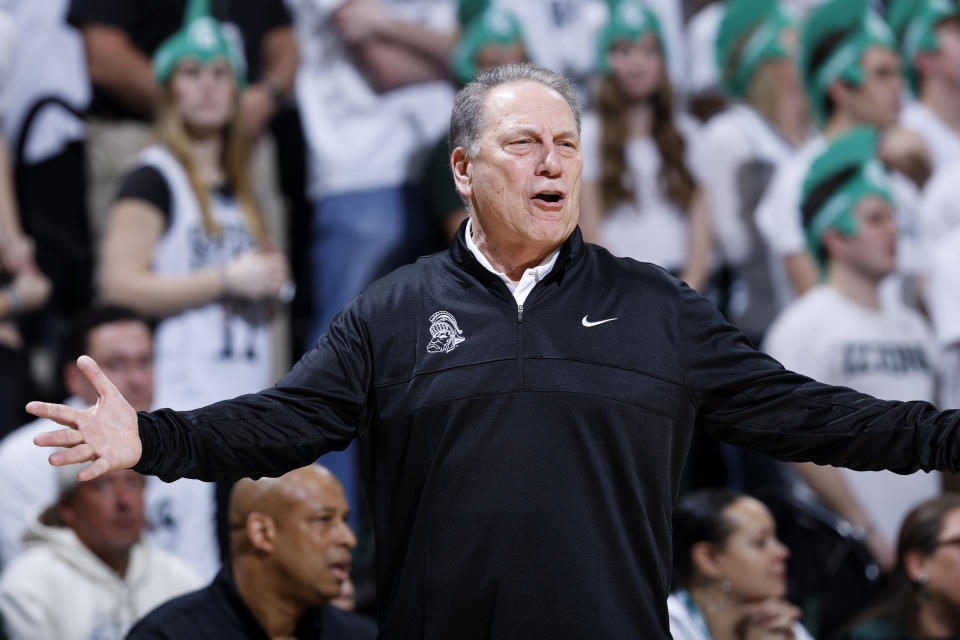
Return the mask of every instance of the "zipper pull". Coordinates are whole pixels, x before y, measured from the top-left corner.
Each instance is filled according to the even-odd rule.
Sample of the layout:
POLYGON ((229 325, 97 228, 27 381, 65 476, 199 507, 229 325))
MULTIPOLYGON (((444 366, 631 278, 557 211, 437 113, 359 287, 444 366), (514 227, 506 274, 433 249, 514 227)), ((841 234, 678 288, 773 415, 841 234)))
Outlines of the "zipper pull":
POLYGON ((516 308, 518 308, 518 312, 517 319, 518 323, 522 323, 523 309, 523 305, 521 304, 516 308))

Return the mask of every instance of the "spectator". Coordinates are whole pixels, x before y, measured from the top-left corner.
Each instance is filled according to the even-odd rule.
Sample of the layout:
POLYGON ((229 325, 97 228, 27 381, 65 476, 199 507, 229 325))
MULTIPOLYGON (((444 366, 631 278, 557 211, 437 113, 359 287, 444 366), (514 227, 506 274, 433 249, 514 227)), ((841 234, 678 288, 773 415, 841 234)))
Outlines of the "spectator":
MULTIPOLYGON (((26 390, 27 368, 22 336, 12 319, 21 313, 37 309, 46 302, 50 294, 50 283, 34 263, 33 242, 23 231, 17 205, 13 177, 7 151, 7 140, 0 128, 0 437, 12 430, 20 420, 22 402, 26 390)), ((15 14, 0 5, 0 125, 7 126, 10 95, 9 80, 12 74, 17 40, 18 23, 15 14)))
POLYGON ((116 470, 88 483, 76 483, 76 473, 79 465, 58 470, 59 496, 54 504, 35 517, 25 538, 26 550, 6 568, 0 578, 0 606, 8 636, 13 640, 35 640, 39 638, 120 640, 136 620, 162 602, 196 588, 201 580, 182 560, 141 540, 145 523, 143 501, 145 478, 130 469, 116 470))
MULTIPOLYGON (((824 273, 824 284, 815 286, 784 310, 769 331, 763 350, 799 373, 886 399, 915 398, 932 402, 935 388, 933 338, 921 315, 901 305, 883 306, 880 301, 880 282, 895 269, 897 238, 889 181, 876 155, 876 130, 861 126, 836 139, 813 163, 805 180, 801 202, 809 249, 824 273)), ((881 566, 890 568, 896 528, 917 497, 933 497, 941 491, 940 473, 903 475, 881 471, 861 472, 803 464, 798 468, 818 491, 828 506, 868 534, 866 539, 881 566)))
POLYGON ((684 496, 675 507, 673 518, 674 588, 667 601, 671 634, 674 640, 731 640, 743 638, 790 638, 804 640, 811 638, 799 621, 800 610, 786 601, 786 562, 790 551, 777 539, 774 519, 763 503, 749 496, 722 489, 704 489, 684 496))
POLYGON ((211 585, 199 591, 178 598, 153 611, 131 630, 128 640, 204 640, 218 636, 232 639, 297 638, 350 640, 376 637, 375 624, 328 604, 341 594, 342 586, 349 581, 350 551, 357 542, 347 522, 349 509, 339 482, 328 470, 315 464, 286 473, 281 477, 238 481, 230 500, 231 568, 223 569, 211 585))
POLYGON ((771 260, 754 221, 755 209, 776 170, 791 159, 805 139, 809 120, 806 100, 796 68, 796 27, 777 3, 758 3, 751 0, 732 0, 723 7, 716 43, 724 92, 737 103, 708 122, 701 137, 696 169, 710 204, 713 234, 724 262, 732 269, 734 280, 726 316, 755 344, 759 343, 778 310, 773 273, 785 278, 778 264, 771 260))
POLYGON ((155 404, 166 407, 184 407, 258 390, 272 383, 272 338, 268 321, 271 308, 288 276, 285 258, 274 249, 251 189, 242 119, 238 111, 243 78, 236 53, 221 26, 205 14, 192 13, 183 29, 162 45, 154 59, 154 73, 162 88, 157 111, 157 143, 144 151, 123 184, 112 208, 99 271, 103 298, 159 320, 155 334, 155 404))
MULTIPOLYGON (((94 250, 89 230, 84 152, 85 127, 82 115, 90 101, 90 90, 80 32, 65 21, 69 0, 50 0, 46 2, 12 2, 12 11, 23 37, 1 40, 12 45, 12 66, 3 109, 3 132, 8 143, 15 184, 15 200, 25 232, 35 244, 35 262, 52 283, 52 295, 42 314, 31 317, 28 325, 23 327, 31 358, 37 359, 37 353, 52 365, 58 358, 55 349, 71 317, 91 304, 94 250)), ((34 371, 34 381, 47 394, 59 393, 54 366, 34 371), (49 378, 40 375, 50 371, 49 378)))
MULTIPOLYGON (((298 58, 296 41, 283 0, 152 0, 131 3, 126 0, 71 0, 68 21, 82 31, 93 94, 88 121, 87 144, 90 210, 96 239, 101 237, 110 205, 132 159, 151 142, 149 121, 163 91, 151 71, 151 59, 160 45, 177 32, 187 13, 208 13, 212 3, 214 17, 224 23, 224 33, 234 47, 240 64, 235 72, 246 81, 239 99, 243 127, 250 141, 254 141, 252 163, 258 168, 253 174, 253 189, 265 207, 275 202, 277 195, 270 142, 261 136, 276 111, 291 93, 298 58)), ((278 222, 281 214, 272 205, 265 213, 268 220, 278 222)))
POLYGON ((960 494, 946 494, 919 504, 906 517, 900 529, 897 545, 897 564, 892 576, 887 599, 866 614, 843 636, 845 640, 909 640, 913 638, 954 638, 960 636, 960 620, 957 615, 960 605, 957 576, 957 566, 960 550, 960 494))
POLYGON ((931 267, 926 299, 931 321, 936 335, 940 369, 940 402, 943 407, 960 407, 960 315, 956 308, 958 300, 957 293, 960 289, 960 226, 944 234, 931 248, 931 267))
MULTIPOLYGON (((812 160, 824 150, 830 141, 859 124, 867 124, 883 129, 894 126, 898 120, 900 98, 903 89, 900 60, 893 37, 883 20, 868 8, 866 0, 832 0, 813 9, 802 27, 800 70, 814 116, 822 129, 822 134, 806 143, 791 161, 778 169, 757 210, 756 222, 773 256, 783 262, 790 287, 778 293, 780 308, 796 295, 802 293, 818 282, 817 269, 806 249, 799 203, 802 182, 812 160)), ((898 214, 905 225, 915 213, 916 187, 901 177, 896 177, 894 183, 898 214)))
POLYGON ((920 135, 930 153, 934 171, 960 159, 960 8, 955 3, 938 0, 896 0, 888 4, 887 20, 898 39, 903 57, 905 74, 909 87, 918 99, 903 108, 899 121, 903 127, 920 135))
MULTIPOLYGON (((70 394, 67 403, 75 407, 86 407, 96 403, 96 394, 79 374, 75 360, 82 354, 97 355, 110 369, 118 384, 138 411, 151 408, 153 386, 152 338, 149 326, 132 311, 114 307, 98 307, 79 313, 65 333, 62 347, 63 361, 60 368, 64 384, 70 394)), ((186 560, 204 578, 212 576, 219 566, 214 523, 213 486, 196 480, 182 480, 168 484, 150 477, 146 491, 146 514, 151 541, 186 560)), ((56 501, 58 476, 46 465, 47 454, 32 443, 34 435, 54 428, 54 424, 46 420, 37 420, 16 430, 0 442, 0 483, 5 489, 0 495, 0 567, 8 564, 20 553, 22 537, 35 510, 56 501)))
POLYGON ((602 75, 593 112, 584 116, 582 138, 584 160, 581 226, 587 239, 593 236, 614 254, 657 264, 673 272, 695 289, 704 290, 710 274, 711 243, 707 203, 689 168, 697 129, 692 119, 675 114, 671 83, 665 72, 666 53, 657 15, 635 0, 619 1, 600 36, 598 48, 598 71, 602 75))
MULTIPOLYGON (((414 185, 420 179, 420 156, 445 132, 453 99, 453 88, 449 81, 449 62, 457 39, 455 17, 457 3, 453 0, 292 0, 290 4, 302 50, 296 93, 303 120, 308 154, 308 193, 314 205, 310 231, 310 280, 313 315, 304 349, 312 349, 336 313, 376 277, 398 264, 402 255, 416 256, 424 235, 418 228, 423 211, 414 185)), ((349 503, 355 505, 352 525, 359 530, 362 505, 356 446, 352 445, 345 451, 328 454, 323 461, 341 480, 349 503)))
MULTIPOLYGON (((463 85, 473 80, 477 74, 491 69, 499 65, 526 61, 522 30, 515 16, 508 10, 490 6, 487 2, 476 3, 471 0, 460 0, 458 18, 469 22, 461 23, 462 34, 452 57, 451 66, 456 80, 463 85)), ((436 142, 428 157, 424 171, 422 190, 425 210, 442 231, 445 244, 449 244, 467 215, 464 204, 456 190, 450 169, 448 140, 445 133, 436 142)))

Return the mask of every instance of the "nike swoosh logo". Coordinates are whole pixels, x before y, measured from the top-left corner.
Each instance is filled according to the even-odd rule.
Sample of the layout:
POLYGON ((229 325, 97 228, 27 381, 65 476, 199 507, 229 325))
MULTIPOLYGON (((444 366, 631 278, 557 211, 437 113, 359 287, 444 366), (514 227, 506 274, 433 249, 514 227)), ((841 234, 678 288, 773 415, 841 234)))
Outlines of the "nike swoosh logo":
POLYGON ((593 322, 589 321, 587 315, 585 315, 582 320, 582 325, 585 327, 591 327, 599 325, 619 319, 615 317, 593 322))

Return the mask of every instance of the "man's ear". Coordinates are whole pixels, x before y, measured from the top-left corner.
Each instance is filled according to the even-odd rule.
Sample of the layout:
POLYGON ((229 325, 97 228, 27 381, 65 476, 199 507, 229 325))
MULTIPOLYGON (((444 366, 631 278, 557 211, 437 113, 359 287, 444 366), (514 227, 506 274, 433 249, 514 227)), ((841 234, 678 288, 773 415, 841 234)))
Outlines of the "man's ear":
POLYGON ((248 514, 246 521, 246 532, 252 546, 259 551, 269 554, 274 552, 276 547, 275 543, 276 539, 276 524, 271 516, 258 512, 252 512, 248 514))
POLYGON ((462 147, 457 147, 452 152, 450 161, 455 184, 457 190, 464 199, 469 200, 472 194, 472 183, 470 162, 470 158, 462 147))
POLYGON ((825 252, 824 256, 827 260, 832 257, 837 258, 843 258, 849 236, 846 236, 835 229, 831 228, 825 231, 821 237, 821 243, 825 252))

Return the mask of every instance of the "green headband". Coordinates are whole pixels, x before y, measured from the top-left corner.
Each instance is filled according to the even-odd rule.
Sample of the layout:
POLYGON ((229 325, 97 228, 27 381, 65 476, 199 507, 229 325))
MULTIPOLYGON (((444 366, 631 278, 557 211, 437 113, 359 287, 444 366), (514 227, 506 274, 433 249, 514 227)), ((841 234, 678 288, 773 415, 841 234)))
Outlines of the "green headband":
POLYGON ((477 76, 476 56, 486 46, 498 46, 505 47, 523 41, 522 29, 519 22, 512 13, 495 7, 487 7, 468 26, 453 53, 451 67, 458 79, 465 83, 471 82, 477 76))
POLYGON ((807 91, 815 115, 822 124, 826 117, 826 100, 830 85, 835 81, 840 80, 858 87, 865 80, 862 65, 862 56, 869 48, 877 46, 896 51, 896 43, 888 26, 881 18, 869 9, 865 0, 833 0, 820 6, 811 13, 804 28, 801 66, 807 91), (812 58, 823 41, 829 36, 846 34, 827 57, 814 68, 812 58))
POLYGON ((921 53, 937 51, 939 45, 936 34, 936 28, 939 23, 949 18, 960 17, 960 9, 955 2, 948 0, 902 0, 890 6, 888 18, 891 27, 900 37, 900 47, 903 58, 906 78, 912 91, 916 94, 919 88, 915 65, 916 56, 921 53))
POLYGON ((659 43, 661 54, 666 61, 667 53, 660 24, 656 15, 637 0, 621 0, 611 3, 610 18, 598 38, 597 71, 603 75, 609 75, 612 71, 610 60, 610 50, 616 42, 623 40, 634 42, 649 34, 655 35, 659 43))
POLYGON ((793 26, 792 20, 779 8, 777 2, 758 2, 754 0, 734 0, 726 5, 715 43, 716 55, 722 84, 727 94, 738 99, 745 94, 758 68, 766 61, 790 58, 790 53, 782 42, 782 33, 793 26))
POLYGON ((822 252, 822 237, 828 230, 833 229, 845 235, 854 235, 859 228, 854 213, 856 205, 866 196, 877 196, 888 202, 893 202, 886 171, 876 155, 877 133, 872 127, 858 127, 834 142, 814 160, 803 183, 801 199, 805 222, 805 235, 808 248, 815 259, 823 276, 826 270, 826 257, 822 252), (831 184, 840 178, 840 184, 831 184))
POLYGON ((198 60, 205 65, 221 57, 228 61, 234 73, 238 87, 245 86, 245 67, 241 55, 226 36, 220 23, 210 16, 209 8, 210 0, 188 0, 183 27, 162 43, 155 53, 152 60, 154 75, 159 84, 163 84, 169 79, 177 65, 182 61, 189 58, 198 60))

